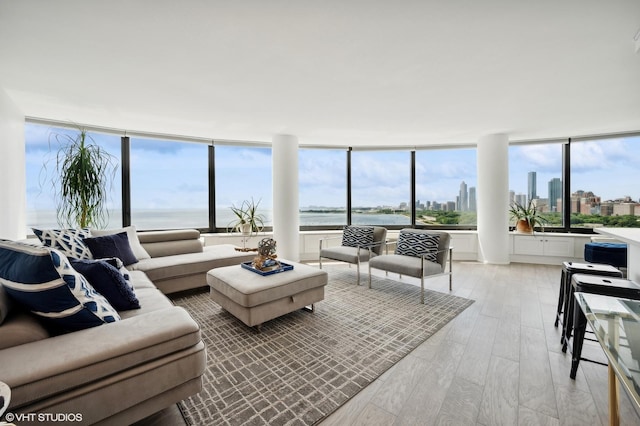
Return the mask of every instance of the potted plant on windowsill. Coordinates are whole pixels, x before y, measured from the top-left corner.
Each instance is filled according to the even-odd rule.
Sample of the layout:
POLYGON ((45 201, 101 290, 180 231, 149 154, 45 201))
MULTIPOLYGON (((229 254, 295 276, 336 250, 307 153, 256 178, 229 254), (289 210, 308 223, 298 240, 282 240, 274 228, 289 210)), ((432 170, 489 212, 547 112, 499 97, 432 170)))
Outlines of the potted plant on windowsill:
POLYGON ((532 199, 530 200, 526 206, 524 206, 517 202, 513 202, 509 210, 511 218, 515 220, 516 222, 515 226, 516 232, 529 234, 533 234, 533 231, 536 226, 544 226, 544 224, 548 223, 547 219, 541 215, 532 199))
POLYGON ((242 233, 243 236, 249 236, 254 235, 263 230, 264 226, 264 216, 257 211, 260 201, 256 202, 253 199, 249 200, 244 200, 239 207, 234 205, 231 206, 231 209, 236 218, 228 224, 228 229, 232 232, 237 231, 242 233))

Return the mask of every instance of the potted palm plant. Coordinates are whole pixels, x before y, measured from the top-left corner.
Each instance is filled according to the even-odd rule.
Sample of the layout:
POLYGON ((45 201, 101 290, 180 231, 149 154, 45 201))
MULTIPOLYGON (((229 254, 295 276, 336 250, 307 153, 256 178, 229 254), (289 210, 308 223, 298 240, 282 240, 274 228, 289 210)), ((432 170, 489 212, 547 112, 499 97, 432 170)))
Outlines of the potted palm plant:
POLYGON ((536 205, 533 200, 529 200, 528 204, 525 206, 517 202, 512 203, 509 210, 511 218, 516 221, 515 227, 517 232, 532 234, 535 227, 539 225, 542 226, 548 222, 546 218, 542 216, 540 212, 537 209, 536 205))
POLYGON ((230 206, 232 211, 235 216, 234 220, 229 223, 228 228, 231 232, 236 231, 240 232, 245 236, 253 235, 261 231, 264 227, 264 215, 257 212, 258 207, 261 200, 254 202, 253 198, 250 200, 244 200, 239 207, 234 205, 230 206))
POLYGON ((102 148, 89 136, 84 128, 79 128, 79 132, 75 135, 63 134, 52 134, 59 145, 55 158, 55 175, 51 178, 57 201, 56 209, 58 223, 62 226, 75 227, 104 227, 108 221, 108 211, 106 207, 111 184, 115 175, 117 165, 115 157, 102 148))

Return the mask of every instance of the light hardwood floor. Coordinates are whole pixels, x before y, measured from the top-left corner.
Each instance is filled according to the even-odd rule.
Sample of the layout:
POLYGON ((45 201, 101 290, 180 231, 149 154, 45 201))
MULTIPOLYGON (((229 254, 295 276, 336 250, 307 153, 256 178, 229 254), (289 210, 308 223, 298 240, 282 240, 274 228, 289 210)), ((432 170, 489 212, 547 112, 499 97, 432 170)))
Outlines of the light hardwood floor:
MULTIPOLYGON (((472 299, 475 303, 321 423, 322 426, 369 425, 608 425, 607 367, 581 361, 576 380, 569 379, 570 355, 561 353, 559 329, 553 327, 561 267, 529 264, 487 265, 474 262, 454 262, 453 294, 472 299)), ((640 425, 640 417, 622 389, 620 389, 621 425, 640 425)), ((139 425, 176 425, 175 409, 168 409, 166 416, 160 414, 139 425)), ((441 277, 425 281, 426 288, 448 293, 448 278, 441 277)), ((597 343, 586 342, 583 354, 605 361, 604 354, 597 343)), ((403 276, 402 281, 419 285, 419 280, 403 276)), ((398 279, 397 275, 389 274, 390 279, 398 279)))
MULTIPOLYGON (((473 299, 475 303, 323 422, 322 426, 341 425, 608 425, 607 367, 582 361, 575 381, 569 378, 571 355, 561 353, 559 329, 553 327, 559 287, 560 267, 528 264, 486 265, 473 262, 454 262, 453 294, 473 299)), ((620 389, 621 425, 640 425, 640 417, 622 389, 620 389)), ((428 288, 444 292, 448 291, 447 277, 425 280, 428 288)), ((598 344, 586 342, 584 353, 595 359, 606 360, 598 344)), ((417 279, 403 277, 402 281, 420 285, 417 279)))

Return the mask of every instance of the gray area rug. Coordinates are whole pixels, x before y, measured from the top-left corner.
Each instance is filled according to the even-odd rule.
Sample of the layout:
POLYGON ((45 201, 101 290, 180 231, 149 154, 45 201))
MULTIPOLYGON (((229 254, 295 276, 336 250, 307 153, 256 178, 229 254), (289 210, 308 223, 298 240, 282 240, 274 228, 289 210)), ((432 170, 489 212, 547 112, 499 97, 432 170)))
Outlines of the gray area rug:
POLYGON ((329 282, 325 291, 325 300, 315 305, 315 312, 298 311, 265 323, 260 333, 246 326, 212 301, 207 292, 174 299, 175 304, 185 307, 201 326, 208 357, 203 391, 181 403, 185 419, 193 425, 310 425, 321 421, 387 370, 471 304, 472 300, 432 291, 425 290, 425 305, 419 303, 419 287, 379 277, 373 277, 373 289, 368 289, 366 285, 356 286, 356 276, 354 270, 329 270, 329 282))

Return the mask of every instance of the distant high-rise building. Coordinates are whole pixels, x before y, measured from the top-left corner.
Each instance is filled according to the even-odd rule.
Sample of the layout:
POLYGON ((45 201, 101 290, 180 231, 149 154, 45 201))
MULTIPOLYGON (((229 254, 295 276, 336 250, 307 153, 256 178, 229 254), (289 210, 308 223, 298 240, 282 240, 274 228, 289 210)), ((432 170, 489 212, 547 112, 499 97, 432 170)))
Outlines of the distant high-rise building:
POLYGON ((517 194, 515 195, 515 199, 514 201, 521 205, 526 205, 527 203, 527 196, 528 195, 520 193, 522 194, 517 194))
POLYGON ((475 212, 477 210, 476 197, 476 188, 474 187, 469 187, 469 211, 475 212))
POLYGON ((454 211, 456 207, 456 203, 452 201, 448 201, 446 204, 446 211, 454 211))
POLYGON ((466 184, 463 180, 460 185, 459 196, 459 209, 457 210, 463 211, 467 211, 468 209, 468 195, 467 186, 466 184))
POLYGON ((602 202, 600 206, 600 214, 603 216, 612 216, 614 212, 614 204, 611 202, 602 202))
POLYGON ((561 211, 558 207, 558 200, 562 198, 562 182, 560 178, 554 178, 549 181, 548 185, 549 203, 550 211, 554 212, 561 211))
POLYGON ((532 200, 537 198, 537 173, 534 171, 532 171, 528 173, 528 201, 532 200))

